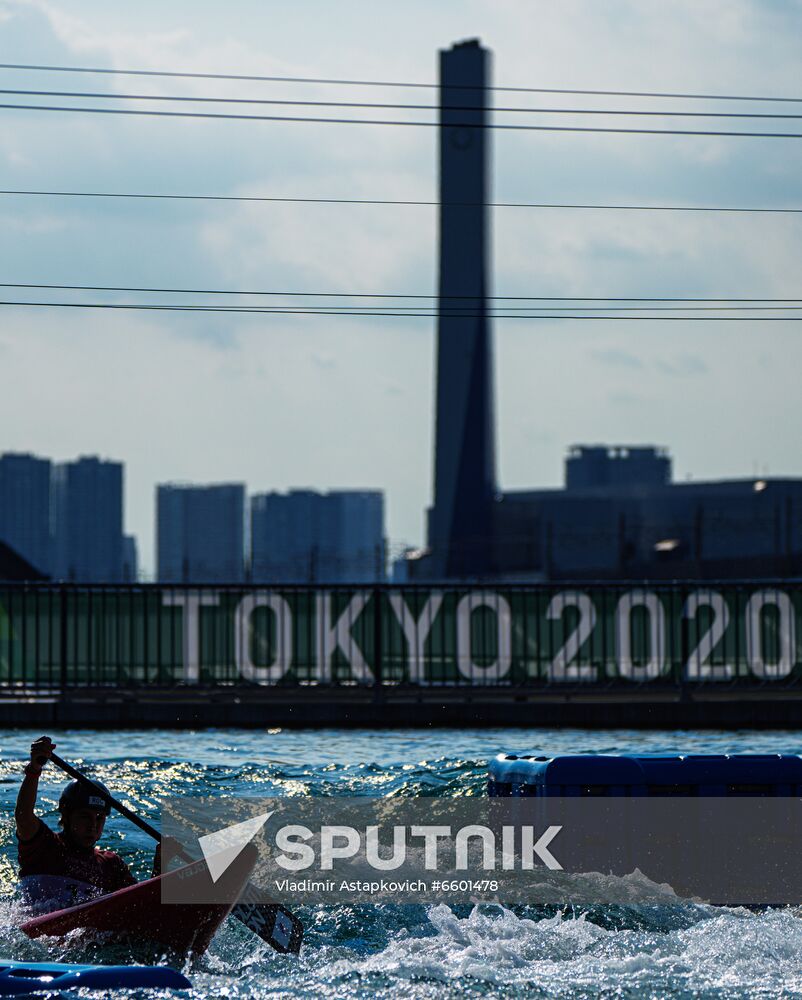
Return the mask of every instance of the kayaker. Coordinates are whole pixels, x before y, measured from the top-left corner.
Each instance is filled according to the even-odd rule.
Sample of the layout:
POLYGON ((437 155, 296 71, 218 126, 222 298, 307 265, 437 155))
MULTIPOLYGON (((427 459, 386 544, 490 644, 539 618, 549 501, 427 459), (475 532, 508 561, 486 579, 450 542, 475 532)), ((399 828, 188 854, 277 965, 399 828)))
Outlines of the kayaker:
POLYGON ((61 832, 53 832, 35 813, 39 777, 56 745, 48 736, 42 736, 31 745, 30 760, 24 769, 24 776, 17 798, 15 814, 21 887, 27 902, 37 911, 44 912, 77 904, 90 898, 135 884, 136 880, 124 862, 114 851, 97 848, 110 807, 107 801, 79 782, 73 780, 62 791, 59 802, 61 832))

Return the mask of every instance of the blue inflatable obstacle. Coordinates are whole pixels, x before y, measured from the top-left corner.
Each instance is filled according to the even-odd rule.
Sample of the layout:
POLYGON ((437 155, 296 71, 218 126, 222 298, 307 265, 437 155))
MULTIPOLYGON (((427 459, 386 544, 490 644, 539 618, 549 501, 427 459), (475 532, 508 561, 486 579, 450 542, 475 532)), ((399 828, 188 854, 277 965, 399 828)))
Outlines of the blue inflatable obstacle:
POLYGON ((126 966, 109 966, 51 963, 28 963, 0 959, 0 996, 17 996, 40 992, 52 993, 67 989, 96 989, 103 990, 149 988, 187 989, 191 987, 190 981, 180 973, 168 967, 126 966))
POLYGON ((563 871, 579 878, 560 886, 564 901, 594 900, 622 902, 664 902, 663 889, 669 887, 678 899, 730 905, 781 905, 802 903, 802 869, 798 862, 798 846, 802 839, 802 757, 795 755, 602 755, 548 756, 501 754, 489 764, 488 795, 498 798, 498 815, 522 824, 556 826, 560 836, 554 849, 563 871))
POLYGON ((489 796, 543 797, 548 796, 574 797, 587 796, 632 797, 639 796, 703 796, 707 797, 756 796, 802 797, 802 757, 795 755, 577 755, 552 757, 528 755, 500 754, 490 763, 488 789, 489 796))

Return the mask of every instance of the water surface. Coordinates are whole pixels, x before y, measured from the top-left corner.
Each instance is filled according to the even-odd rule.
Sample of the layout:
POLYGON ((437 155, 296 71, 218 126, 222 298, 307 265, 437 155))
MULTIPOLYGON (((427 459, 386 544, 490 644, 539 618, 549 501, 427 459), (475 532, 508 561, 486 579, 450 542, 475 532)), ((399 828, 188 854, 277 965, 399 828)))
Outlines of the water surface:
MULTIPOLYGON (((279 956, 236 921, 228 920, 199 964, 190 971, 196 999, 294 996, 340 998, 488 996, 575 997, 802 997, 802 909, 750 911, 689 905, 681 907, 594 907, 584 910, 486 906, 393 906, 388 904, 299 909, 308 931, 300 957, 279 956)), ((282 795, 455 796, 484 794, 488 758, 501 751, 553 754, 646 752, 743 753, 802 753, 802 742, 796 732, 759 732, 584 730, 247 731, 222 729, 203 731, 94 732, 64 731, 53 734, 60 754, 105 782, 125 803, 158 826, 158 801, 165 795, 282 795)), ((29 941, 17 928, 21 915, 14 899, 15 857, 12 813, 27 748, 38 732, 0 730, 0 794, 5 820, 0 833, 0 955, 18 960, 121 961, 127 957, 81 940, 29 941)), ((149 838, 120 817, 110 817, 102 843, 118 851, 141 878, 149 874, 152 848, 149 838)), ((40 786, 40 813, 54 826, 62 776, 49 767, 40 786)))

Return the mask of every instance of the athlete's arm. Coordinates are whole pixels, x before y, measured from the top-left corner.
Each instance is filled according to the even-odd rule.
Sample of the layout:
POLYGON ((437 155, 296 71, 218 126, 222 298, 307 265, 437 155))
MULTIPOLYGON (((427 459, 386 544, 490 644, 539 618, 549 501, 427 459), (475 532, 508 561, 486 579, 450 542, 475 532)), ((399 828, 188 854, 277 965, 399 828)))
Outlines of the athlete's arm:
POLYGON ((57 747, 48 736, 42 736, 31 745, 31 759, 24 769, 24 777, 18 795, 15 810, 15 817, 17 834, 20 840, 29 840, 37 833, 40 821, 36 816, 34 811, 38 790, 39 777, 44 766, 50 758, 51 752, 57 747))

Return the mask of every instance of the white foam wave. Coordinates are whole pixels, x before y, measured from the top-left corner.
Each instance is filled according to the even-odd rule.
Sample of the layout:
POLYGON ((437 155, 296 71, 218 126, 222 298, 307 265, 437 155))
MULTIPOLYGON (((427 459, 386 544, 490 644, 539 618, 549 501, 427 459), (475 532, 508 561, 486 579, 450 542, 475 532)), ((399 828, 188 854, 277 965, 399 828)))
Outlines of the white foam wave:
POLYGON ((769 911, 757 914, 742 910, 699 910, 699 919, 691 927, 664 930, 625 930, 603 928, 584 915, 573 917, 561 914, 537 920, 519 916, 501 906, 478 906, 465 918, 458 917, 448 906, 440 904, 428 910, 433 934, 413 937, 399 932, 381 952, 358 959, 341 959, 328 969, 330 977, 378 974, 396 981, 427 980, 455 985, 461 980, 477 980, 491 986, 524 990, 531 986, 552 994, 580 992, 593 994, 626 986, 667 996, 679 992, 725 994, 734 989, 740 996, 802 996, 802 921, 795 911, 769 911))

